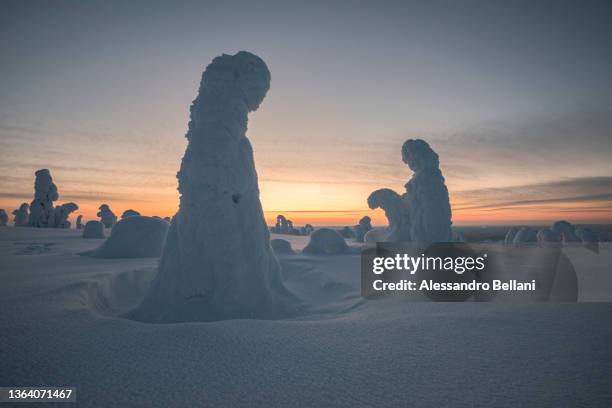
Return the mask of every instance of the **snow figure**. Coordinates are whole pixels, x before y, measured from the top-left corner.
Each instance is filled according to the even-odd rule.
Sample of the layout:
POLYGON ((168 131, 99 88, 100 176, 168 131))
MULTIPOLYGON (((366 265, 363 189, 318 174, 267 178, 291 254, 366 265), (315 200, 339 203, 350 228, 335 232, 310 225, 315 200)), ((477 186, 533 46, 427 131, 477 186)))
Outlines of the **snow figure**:
POLYGON ((89 255, 100 258, 134 258, 157 257, 161 256, 162 250, 170 224, 163 220, 144 216, 129 216, 119 222, 114 226, 108 239, 97 249, 89 255))
POLYGON ((406 192, 404 199, 407 203, 408 216, 410 227, 410 239, 414 242, 422 243, 445 242, 453 242, 453 236, 451 228, 451 210, 448 192, 445 182, 439 167, 439 157, 424 140, 418 139, 409 139, 402 145, 402 159, 414 173, 412 177, 406 185, 406 192))
POLYGON ((76 229, 78 230, 83 229, 84 225, 82 224, 82 220, 83 216, 81 215, 79 215, 76 220, 76 229))
POLYGON ((561 243, 561 237, 555 232, 549 229, 546 229, 537 231, 537 241, 540 245, 544 246, 555 247, 559 247, 561 243))
POLYGON ((567 221, 563 220, 555 222, 552 226, 551 229, 562 237, 562 241, 565 243, 576 242, 580 242, 580 239, 576 236, 575 231, 575 227, 567 221))
POLYGON ((116 224, 117 220, 117 219, 116 215, 115 215, 107 204, 102 204, 99 208, 100 211, 97 214, 98 217, 100 217, 101 221, 104 225, 107 228, 111 228, 116 224))
POLYGON ((68 220, 70 214, 78 209, 78 205, 72 202, 68 202, 59 206, 54 209, 54 222, 53 226, 56 228, 60 228, 69 229, 71 224, 68 220))
POLYGON ((16 227, 20 227, 27 226, 29 223, 29 204, 25 203, 22 203, 19 208, 15 210, 11 213, 14 215, 14 226, 16 227))
POLYGON ((59 198, 57 187, 53 182, 52 178, 48 169, 42 169, 35 172, 35 193, 34 198, 30 205, 29 225, 33 227, 42 228, 46 228, 53 227, 54 219, 54 211, 53 202, 59 198))
POLYGON ((294 253, 290 242, 284 239, 272 239, 271 241, 271 245, 276 255, 277 254, 290 254, 294 253))
POLYGON ((519 245, 537 242, 537 235, 536 231, 532 228, 528 227, 521 227, 517 232, 513 240, 513 245, 519 245))
POLYGON ((355 238, 357 242, 364 242, 364 238, 365 234, 373 228, 371 224, 371 219, 369 216, 365 216, 360 219, 359 224, 355 226, 354 230, 355 234, 355 238))
POLYGON ((99 221, 94 220, 86 222, 82 237, 88 239, 104 239, 105 237, 104 228, 104 224, 99 221))
POLYGON ((349 248, 344 239, 337 231, 327 228, 322 228, 315 231, 311 234, 309 244, 304 248, 303 252, 305 253, 317 255, 332 255, 341 254, 347 252, 349 248))
POLYGON ((384 236, 377 237, 375 242, 386 241, 396 242, 399 241, 411 241, 410 232, 410 225, 408 221, 408 216, 405 203, 401 196, 393 190, 385 188, 374 191, 368 198, 368 205, 371 209, 382 208, 384 211, 389 223, 384 236))
MULTIPOLYGON (((135 210, 129 209, 123 212, 121 216, 121 219, 124 219, 131 216, 140 216, 141 214, 135 210)), ((159 218, 161 217, 156 217, 159 218)))
POLYGON ((575 229, 575 234, 583 243, 584 247, 596 253, 599 253, 599 240, 597 235, 591 230, 587 228, 579 227, 575 229))
POLYGON ((0 226, 6 226, 8 221, 8 215, 4 209, 0 209, 0 226))
POLYGON ((257 109, 269 90, 270 74, 265 63, 255 55, 242 51, 234 55, 223 55, 214 59, 203 74, 198 95, 191 106, 187 137, 188 143, 177 178, 179 182, 180 206, 169 231, 157 275, 142 304, 127 315, 137 320, 155 322, 204 321, 240 318, 279 318, 296 312, 296 297, 286 289, 281 279, 280 266, 273 252, 259 197, 258 183, 251 144, 246 136, 248 113, 257 109))
POLYGON ((518 232, 518 228, 514 227, 511 227, 508 231, 505 237, 504 241, 504 245, 512 245, 517 232, 518 232))

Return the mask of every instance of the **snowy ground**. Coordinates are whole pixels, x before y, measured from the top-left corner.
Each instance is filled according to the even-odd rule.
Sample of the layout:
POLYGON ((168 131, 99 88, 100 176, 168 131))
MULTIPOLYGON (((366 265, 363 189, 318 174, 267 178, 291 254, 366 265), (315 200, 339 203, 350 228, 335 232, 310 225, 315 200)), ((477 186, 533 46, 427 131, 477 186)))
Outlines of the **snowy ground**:
MULTIPOLYGON (((76 386, 79 406, 120 407, 134 406, 313 407, 336 406, 502 406, 515 407, 612 406, 612 303, 515 305, 486 303, 410 303, 397 298, 366 302, 360 299, 359 255, 326 257, 291 255, 281 257, 286 284, 311 306, 311 313, 298 319, 273 321, 238 320, 203 323, 149 325, 117 317, 138 302, 155 271, 156 259, 97 259, 76 255, 99 246, 102 240, 83 240, 78 231, 0 228, 0 386, 76 386)), ((580 247, 567 252, 578 270, 590 255, 580 247)), ((601 252, 602 268, 610 269, 612 249, 608 244, 601 252)), ((294 249, 304 248, 308 238, 280 236, 291 241, 294 249)), ((612 271, 586 271, 584 285, 599 286, 587 275, 612 271)))

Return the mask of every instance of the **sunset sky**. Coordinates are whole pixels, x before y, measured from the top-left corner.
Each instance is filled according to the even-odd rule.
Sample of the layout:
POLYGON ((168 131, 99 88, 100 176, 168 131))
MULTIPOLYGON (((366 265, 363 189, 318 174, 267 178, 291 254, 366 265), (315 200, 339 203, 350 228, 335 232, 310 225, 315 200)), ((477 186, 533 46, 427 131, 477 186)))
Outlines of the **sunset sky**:
POLYGON ((486 224, 543 223, 563 218, 575 222, 612 222, 612 2, 513 1, 447 2, 253 2, 138 2, 27 2, 2 3, 0 14, 0 207, 8 211, 32 199, 35 169, 49 168, 60 193, 60 202, 75 201, 86 219, 93 219, 100 203, 108 203, 117 214, 130 207, 148 215, 173 216, 179 202, 175 175, 185 148, 188 108, 196 94, 202 70, 218 54, 248 50, 264 58, 272 74, 271 90, 258 111, 250 115, 248 136, 253 144, 263 206, 269 221, 281 212, 298 223, 350 225, 366 214, 383 224, 382 212, 368 210, 366 200, 371 191, 388 186, 401 193, 412 173, 401 160, 401 144, 408 138, 424 138, 438 152, 451 197, 455 224, 486 224))

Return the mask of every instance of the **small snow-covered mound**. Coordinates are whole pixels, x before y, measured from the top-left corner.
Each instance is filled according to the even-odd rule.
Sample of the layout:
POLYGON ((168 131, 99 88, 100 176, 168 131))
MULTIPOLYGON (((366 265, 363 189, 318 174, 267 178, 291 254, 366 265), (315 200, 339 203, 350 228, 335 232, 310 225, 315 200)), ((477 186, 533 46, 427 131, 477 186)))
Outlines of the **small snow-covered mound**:
POLYGON ((99 221, 94 220, 88 221, 85 225, 83 235, 82 237, 88 239, 98 239, 102 238, 102 239, 106 238, 104 231, 104 224, 99 221))
POLYGON ((290 242, 284 239, 272 239, 270 242, 272 248, 276 254, 290 254, 294 253, 290 242))
POLYGON ((109 238, 97 249, 90 254, 92 257, 109 258, 131 258, 160 257, 170 224, 165 221, 151 217, 141 216, 132 216, 124 219, 117 223, 112 230, 109 238))
POLYGON ((342 236, 335 230, 327 228, 322 228, 313 232, 310 237, 310 241, 303 251, 305 253, 317 255, 331 255, 344 253, 348 251, 348 246, 342 236))

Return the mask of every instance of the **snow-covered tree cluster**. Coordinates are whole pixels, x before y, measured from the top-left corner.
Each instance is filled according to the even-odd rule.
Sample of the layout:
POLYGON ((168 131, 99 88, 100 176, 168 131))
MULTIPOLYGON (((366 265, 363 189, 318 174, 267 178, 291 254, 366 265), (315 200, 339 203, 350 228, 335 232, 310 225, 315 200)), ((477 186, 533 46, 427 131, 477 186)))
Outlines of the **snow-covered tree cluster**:
POLYGON ((251 144, 246 135, 249 112, 255 111, 263 100, 270 86, 270 73, 265 63, 255 55, 243 51, 233 55, 223 55, 214 59, 203 74, 198 94, 191 107, 187 136, 188 144, 177 176, 179 183, 180 205, 169 230, 156 278, 142 304, 128 316, 145 321, 200 321, 236 318, 274 318, 293 313, 297 307, 295 296, 286 289, 281 279, 280 266, 273 252, 259 197, 259 188, 251 144))
POLYGON ((271 232, 279 234, 298 235, 309 235, 315 230, 311 224, 307 224, 303 227, 299 228, 294 227, 293 221, 288 219, 283 215, 277 215, 276 222, 275 226, 270 229, 271 232))
POLYGON ((68 219, 71 213, 78 209, 78 205, 71 202, 54 207, 54 202, 58 200, 59 196, 58 190, 52 179, 49 169, 42 169, 35 172, 35 192, 33 201, 29 204, 29 218, 27 214, 28 207, 23 204, 15 214, 15 225, 22 225, 27 217, 29 226, 40 228, 69 228, 70 226, 68 219))
POLYGON ((15 210, 11 213, 14 215, 14 226, 16 227, 20 227, 27 226, 29 223, 29 204, 27 203, 22 203, 19 208, 15 210))

